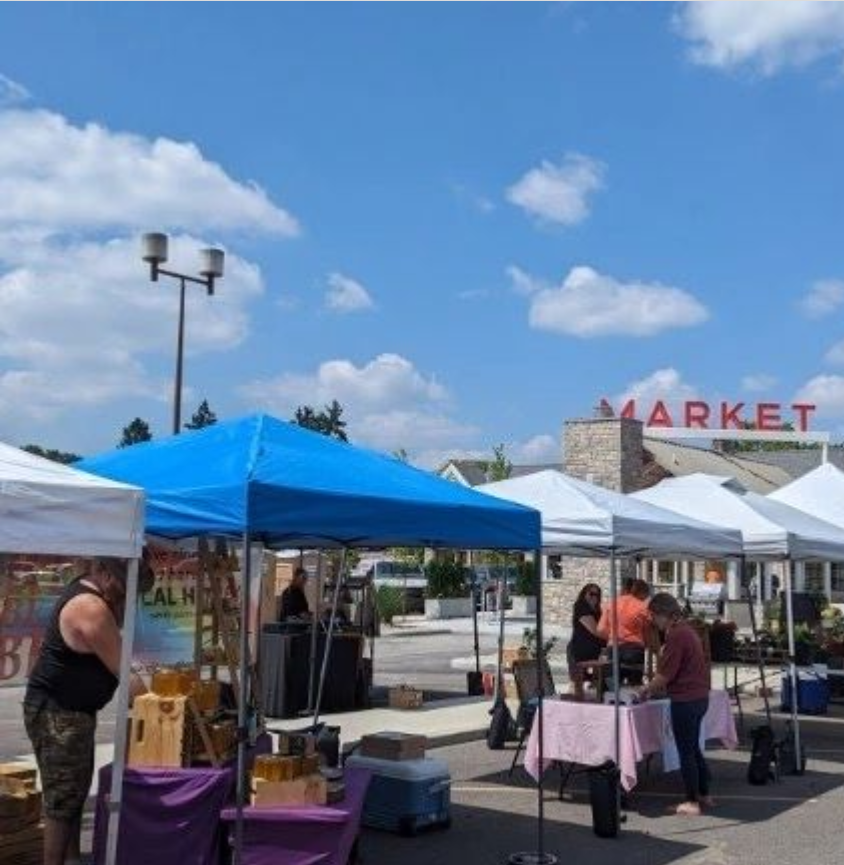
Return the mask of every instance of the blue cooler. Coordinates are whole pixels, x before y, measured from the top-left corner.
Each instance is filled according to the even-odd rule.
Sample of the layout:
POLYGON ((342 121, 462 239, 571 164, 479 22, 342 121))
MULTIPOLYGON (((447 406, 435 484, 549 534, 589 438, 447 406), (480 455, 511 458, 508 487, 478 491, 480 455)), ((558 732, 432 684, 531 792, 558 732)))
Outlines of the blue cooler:
POLYGON ((372 777, 365 799, 362 819, 363 825, 409 836, 426 827, 440 826, 447 828, 450 824, 450 774, 447 764, 440 760, 429 758, 396 761, 353 755, 346 760, 345 765, 372 771, 372 777))
MULTIPOLYGON (((815 670, 797 670, 797 709, 799 713, 809 715, 821 715, 827 713, 830 694, 828 679, 815 670)), ((781 707, 782 711, 792 711, 792 691, 790 674, 786 671, 782 676, 781 684, 782 688, 782 694, 781 707)))

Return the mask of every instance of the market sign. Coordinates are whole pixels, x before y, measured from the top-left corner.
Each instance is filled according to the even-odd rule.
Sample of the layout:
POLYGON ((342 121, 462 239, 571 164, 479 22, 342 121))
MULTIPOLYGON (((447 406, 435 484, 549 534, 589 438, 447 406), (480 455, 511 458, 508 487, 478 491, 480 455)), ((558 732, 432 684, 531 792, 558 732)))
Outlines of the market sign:
POLYGON ((816 405, 805 403, 762 402, 753 404, 742 402, 723 401, 712 403, 700 400, 688 400, 679 404, 679 410, 672 411, 663 399, 646 404, 638 403, 636 399, 628 399, 617 414, 609 401, 604 397, 598 406, 603 417, 616 417, 642 420, 646 428, 677 428, 711 430, 746 430, 753 429, 763 432, 779 432, 789 428, 802 433, 808 432, 810 415, 816 410, 816 405))

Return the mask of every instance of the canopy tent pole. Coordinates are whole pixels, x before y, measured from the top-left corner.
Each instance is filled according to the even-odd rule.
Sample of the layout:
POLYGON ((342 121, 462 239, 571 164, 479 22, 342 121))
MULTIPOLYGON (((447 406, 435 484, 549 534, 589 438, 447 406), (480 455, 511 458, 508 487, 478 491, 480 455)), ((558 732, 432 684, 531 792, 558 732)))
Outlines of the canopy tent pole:
MULTIPOLYGON (((125 606, 120 661, 116 711, 117 720, 128 718, 131 662, 133 648, 137 607, 138 559, 129 560, 126 589, 125 606)), ((127 748, 127 724, 118 722, 115 731, 114 757, 112 767, 111 788, 108 803, 108 822, 106 846, 106 865, 117 865, 117 849, 123 782, 127 748)))
POLYGON ((345 577, 348 548, 343 546, 339 571, 335 578, 335 582, 330 616, 317 691, 313 719, 313 728, 318 724, 325 679, 327 672, 339 598, 340 587, 345 577))
MULTIPOLYGON (((746 557, 742 556, 740 562, 741 583, 747 592, 750 620, 754 643, 756 650, 757 662, 761 683, 764 706, 768 725, 772 723, 766 680, 764 659, 759 641, 754 598, 747 581, 747 564, 746 557)), ((758 588, 761 598, 761 578, 758 588)))
MULTIPOLYGON (((620 769, 620 665, 618 631, 618 606, 617 561, 614 547, 610 553, 610 597, 612 624, 612 665, 614 712, 614 761, 616 770, 620 769)), ((620 814, 620 787, 616 785, 616 798, 614 804, 616 811, 616 815, 620 814)), ((599 694, 597 699, 601 700, 603 695, 599 694)))
POLYGON ((480 657, 479 630, 478 625, 478 611, 477 609, 479 600, 478 585, 474 570, 472 570, 471 591, 474 643, 475 669, 476 675, 479 681, 481 676, 480 657))
POLYGON ((538 687, 538 699, 536 713, 536 717, 538 725, 538 754, 540 770, 538 774, 537 788, 538 802, 537 840, 538 844, 538 860, 540 864, 546 861, 544 841, 544 815, 543 778, 542 767, 544 763, 544 710, 545 666, 543 628, 543 607, 542 600, 543 590, 539 557, 542 551, 535 551, 534 568, 536 591, 536 667, 538 687))
POLYGON ((243 834, 243 809, 245 804, 246 782, 246 748, 250 723, 248 702, 249 698, 249 620, 251 577, 251 545, 249 533, 245 531, 242 542, 242 553, 243 559, 242 572, 240 645, 239 673, 240 677, 238 703, 237 760, 235 841, 233 865, 242 865, 243 834))
MULTIPOLYGON (((323 574, 323 554, 320 549, 317 560, 317 598, 312 615, 309 664, 307 714, 313 711, 314 705, 315 678, 318 641, 318 632, 320 608, 322 600, 323 574)), ((300 554, 300 566, 302 566, 302 558, 300 554)))
POLYGON ((785 572, 786 610, 789 663, 789 677, 791 685, 791 716, 796 765, 799 771, 802 764, 800 746, 800 733, 798 713, 798 684, 795 654, 794 617, 793 610, 791 558, 787 558, 785 562, 785 572))

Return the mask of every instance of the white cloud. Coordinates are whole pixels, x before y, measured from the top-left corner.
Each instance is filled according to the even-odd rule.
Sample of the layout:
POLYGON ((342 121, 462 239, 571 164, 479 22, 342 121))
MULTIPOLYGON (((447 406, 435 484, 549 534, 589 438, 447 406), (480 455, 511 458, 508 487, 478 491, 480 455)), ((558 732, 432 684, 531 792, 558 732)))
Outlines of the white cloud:
POLYGON ((531 169, 506 191, 507 200, 523 209, 528 213, 543 222, 569 226, 582 222, 589 214, 589 196, 604 187, 605 166, 599 161, 587 156, 569 152, 559 164, 543 160, 538 168, 531 169))
POLYGON ((746 65, 764 75, 771 75, 787 67, 801 67, 827 56, 844 57, 844 2, 798 2, 686 2, 674 18, 678 32, 691 43, 689 53, 692 60, 698 64, 723 69, 731 69, 746 65))
POLYGON ((561 462, 562 449, 560 439, 549 434, 538 434, 526 440, 515 443, 506 449, 507 456, 514 464, 535 464, 557 462, 561 462))
POLYGON ((547 284, 529 274, 517 266, 512 265, 507 268, 506 272, 511 281, 513 291, 517 294, 528 296, 548 287, 547 284))
POLYGON ((804 384, 795 397, 793 402, 802 402, 817 405, 817 413, 819 417, 839 417, 844 416, 844 377, 837 375, 817 375, 804 384))
MULTIPOLYGON (((157 355, 172 355, 179 289, 171 282, 145 283, 138 259, 139 240, 133 239, 58 245, 50 241, 17 249, 13 255, 0 244, 0 254, 15 259, 11 268, 0 277, 0 353, 5 371, 0 378, 0 413, 12 410, 37 418, 54 417, 63 409, 99 405, 115 399, 135 396, 157 399, 166 391, 163 383, 149 379, 144 362, 157 355)), ((212 299, 201 288, 189 289, 186 299, 187 355, 236 347, 248 332, 247 303, 264 290, 259 268, 229 253, 225 281, 212 299)), ((175 262, 195 260, 201 241, 181 236, 171 239, 175 262)))
MULTIPOLYGON (((171 369, 179 289, 170 279, 150 284, 140 256, 139 231, 162 228, 172 233, 170 266, 195 272, 199 249, 210 241, 194 234, 264 233, 291 237, 299 230, 295 218, 274 204, 260 188, 231 179, 220 166, 207 160, 194 144, 113 132, 99 125, 76 126, 57 113, 41 110, 0 110, 0 418, 20 436, 60 437, 76 419, 76 428, 91 427, 95 408, 143 399, 159 402, 171 400, 171 380, 160 381, 152 371, 161 360, 171 369)), ((248 305, 265 290, 259 267, 229 252, 225 276, 214 298, 192 285, 187 292, 186 355, 232 349, 245 339, 249 331, 248 305)))
POLYGON ((0 114, 0 229, 34 227, 53 233, 86 231, 154 229, 200 231, 261 231, 294 237, 300 229, 295 218, 272 202, 261 188, 233 180, 219 165, 206 159, 195 144, 164 138, 150 140, 134 134, 113 132, 94 123, 76 127, 60 114, 41 110, 10 110, 0 114))
POLYGON ((829 363, 835 365, 844 365, 844 340, 835 343, 825 354, 825 360, 829 363))
POLYGON ((558 287, 541 287, 535 281, 531 289, 529 277, 520 270, 515 277, 511 267, 510 274, 523 294, 532 289, 530 298, 529 321, 532 327, 557 333, 587 338, 607 335, 652 336, 662 331, 699 324, 709 319, 708 311, 695 297, 684 290, 656 283, 622 282, 610 276, 601 274, 586 265, 572 269, 558 287))
POLYGON ((823 318, 834 312, 844 304, 844 281, 832 279, 816 281, 810 290, 800 301, 800 308, 804 315, 811 319, 823 318))
POLYGON ((468 447, 479 433, 476 427, 453 418, 448 391, 432 376, 423 374, 406 358, 393 354, 382 354, 360 367, 345 359, 326 360, 311 374, 285 374, 274 379, 254 381, 240 388, 240 395, 254 407, 261 407, 281 417, 291 417, 296 407, 303 404, 320 407, 336 399, 343 407, 351 441, 389 452, 402 448, 406 449, 415 463, 433 466, 436 454, 454 447, 468 447))
POLYGON ((630 383, 626 388, 624 392, 616 397, 614 407, 617 412, 627 401, 632 399, 643 404, 652 404, 656 399, 675 405, 698 398, 698 388, 684 381, 680 372, 674 368, 670 367, 657 370, 644 378, 630 383))
POLYGON ((357 281, 338 272, 333 272, 327 278, 328 288, 325 297, 325 305, 327 309, 339 313, 348 313, 374 308, 374 303, 371 296, 364 286, 357 281))
POLYGON ((22 85, 8 77, 0 73, 0 108, 17 105, 28 101, 31 97, 29 91, 22 85))
POLYGON ((467 205, 480 213, 485 215, 494 211, 496 206, 489 198, 473 191, 463 184, 452 184, 452 191, 458 201, 467 205))
POLYGON ((769 392, 777 383, 777 379, 773 376, 762 373, 757 374, 750 374, 743 377, 741 381, 741 386, 743 390, 751 392, 769 392))

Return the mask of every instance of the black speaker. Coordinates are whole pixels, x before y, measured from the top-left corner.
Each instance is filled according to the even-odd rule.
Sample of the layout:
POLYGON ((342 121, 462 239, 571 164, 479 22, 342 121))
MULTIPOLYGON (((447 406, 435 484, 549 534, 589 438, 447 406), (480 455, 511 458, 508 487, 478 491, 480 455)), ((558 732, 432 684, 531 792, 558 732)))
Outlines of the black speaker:
POLYGON ((613 838, 618 836, 620 829, 620 797, 619 793, 620 773, 614 763, 607 763, 601 766, 589 770, 589 788, 593 827, 593 831, 598 837, 607 838, 613 838))
POLYGON ((467 694, 470 696, 480 696, 484 694, 483 683, 483 676, 482 672, 470 671, 466 673, 467 683, 467 694))

